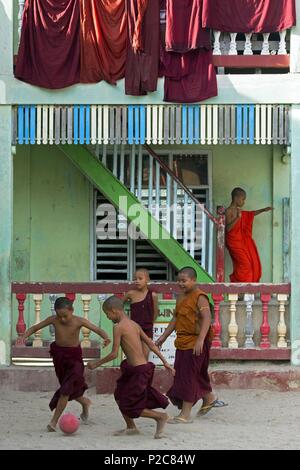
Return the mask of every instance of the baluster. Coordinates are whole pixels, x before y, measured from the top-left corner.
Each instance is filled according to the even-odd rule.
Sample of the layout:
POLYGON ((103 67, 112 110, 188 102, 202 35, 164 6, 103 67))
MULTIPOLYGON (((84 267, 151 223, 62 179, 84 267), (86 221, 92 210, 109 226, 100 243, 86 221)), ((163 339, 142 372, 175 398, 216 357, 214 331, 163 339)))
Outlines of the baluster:
POLYGON ((261 55, 268 55, 270 54, 269 45, 269 37, 270 33, 263 33, 263 41, 261 55))
POLYGON ((221 55, 220 41, 220 37, 221 33, 220 31, 213 31, 214 37, 213 55, 221 55))
POLYGON ((238 348, 237 333, 238 335, 238 326, 236 322, 236 304, 238 299, 238 295, 236 294, 228 294, 228 299, 230 303, 230 322, 228 326, 229 340, 228 346, 230 349, 234 349, 238 348))
MULTIPOLYGON (((84 294, 80 296, 83 303, 83 307, 84 317, 87 320, 89 320, 89 314, 91 298, 93 298, 89 295, 84 294)), ((82 327, 83 339, 81 342, 81 347, 83 348, 87 348, 91 347, 91 342, 89 338, 90 334, 90 330, 86 327, 82 327)))
POLYGON ((286 43, 286 35, 287 31, 285 30, 279 32, 280 38, 278 53, 278 55, 285 55, 287 54, 286 43))
POLYGON ((224 298, 223 294, 212 294, 212 296, 214 303, 214 323, 213 325, 214 335, 212 343, 212 347, 222 347, 221 334, 222 330, 222 326, 220 320, 220 304, 224 299, 224 298))
MULTIPOLYGON (((16 331, 19 337, 25 333, 26 329, 26 325, 24 321, 24 303, 26 299, 26 294, 16 294, 16 296, 18 303, 18 318, 16 326, 16 331)), ((19 340, 16 344, 17 346, 21 346, 25 345, 26 341, 26 340, 21 339, 23 340, 19 340)))
POLYGON ((261 328, 260 326, 261 338, 260 347, 263 349, 269 349, 271 345, 269 340, 270 326, 268 320, 268 305, 272 296, 269 294, 261 294, 262 308, 263 318, 261 328))
POLYGON ((244 299, 246 303, 246 319, 245 334, 245 338, 244 347, 247 348, 254 348, 255 344, 253 340, 254 331, 253 316, 253 309, 254 295, 252 294, 245 294, 244 299))
POLYGON ((18 33, 19 41, 20 41, 22 26, 23 13, 24 9, 25 0, 18 0, 19 7, 18 16, 18 33))
POLYGON ((230 33, 230 38, 229 53, 227 54, 232 55, 236 55, 238 54, 237 47, 236 39, 237 33, 230 33))
MULTIPOLYGON (((40 323, 41 319, 40 315, 41 309, 41 303, 43 299, 43 294, 35 294, 34 293, 33 298, 35 305, 35 324, 40 323)), ((34 333, 33 347, 42 347, 43 345, 42 336, 42 332, 43 331, 39 330, 34 333)))
POLYGON ((277 328, 278 338, 277 347, 282 348, 286 348, 287 346, 286 336, 287 332, 287 327, 285 321, 285 304, 287 301, 288 296, 285 294, 277 294, 277 299, 279 303, 279 322, 277 328))
MULTIPOLYGON (((51 312, 52 316, 54 316, 56 315, 55 311, 54 306, 56 299, 58 296, 55 294, 50 294, 49 297, 50 302, 51 306, 51 312)), ((55 329, 53 325, 51 325, 50 324, 49 329, 51 336, 51 340, 54 341, 55 339, 55 329)))
POLYGON ((74 303, 76 296, 76 294, 74 293, 67 293, 66 292, 65 297, 73 303, 74 303))
POLYGON ((246 33, 245 36, 246 40, 245 41, 245 45, 243 55, 253 55, 251 39, 252 35, 252 33, 246 33))

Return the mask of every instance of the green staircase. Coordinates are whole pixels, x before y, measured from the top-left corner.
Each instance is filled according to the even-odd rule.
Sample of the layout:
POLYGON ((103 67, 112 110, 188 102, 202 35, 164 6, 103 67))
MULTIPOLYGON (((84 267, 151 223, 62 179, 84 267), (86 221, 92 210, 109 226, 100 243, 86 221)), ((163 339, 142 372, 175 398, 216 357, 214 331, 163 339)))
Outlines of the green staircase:
MULTIPOLYGON (((130 208, 134 205, 139 205, 139 209, 142 220, 146 222, 144 227, 151 227, 151 233, 160 234, 152 239, 147 239, 152 246, 161 253, 162 256, 171 262, 177 270, 185 266, 193 267, 197 273, 197 281, 203 283, 209 283, 213 282, 213 278, 204 270, 182 246, 179 242, 169 235, 167 231, 151 214, 127 188, 93 155, 83 146, 66 144, 57 146, 77 167, 106 198, 117 208, 122 212, 122 208, 119 207, 119 200, 123 196, 127 202, 127 210, 129 214, 125 214, 129 222, 133 222, 137 220, 135 215, 130 216, 130 208)), ((143 233, 143 227, 140 228, 143 233)))

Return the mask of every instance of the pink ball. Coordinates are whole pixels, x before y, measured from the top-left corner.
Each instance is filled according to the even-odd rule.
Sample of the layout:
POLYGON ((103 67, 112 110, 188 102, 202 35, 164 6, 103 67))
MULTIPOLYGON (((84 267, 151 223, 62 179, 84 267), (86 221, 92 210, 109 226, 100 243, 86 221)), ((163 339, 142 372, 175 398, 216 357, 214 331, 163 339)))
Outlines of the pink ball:
POLYGON ((66 413, 60 418, 59 422, 59 426, 62 431, 66 434, 71 434, 75 433, 78 429, 80 424, 79 420, 76 416, 71 413, 66 413))

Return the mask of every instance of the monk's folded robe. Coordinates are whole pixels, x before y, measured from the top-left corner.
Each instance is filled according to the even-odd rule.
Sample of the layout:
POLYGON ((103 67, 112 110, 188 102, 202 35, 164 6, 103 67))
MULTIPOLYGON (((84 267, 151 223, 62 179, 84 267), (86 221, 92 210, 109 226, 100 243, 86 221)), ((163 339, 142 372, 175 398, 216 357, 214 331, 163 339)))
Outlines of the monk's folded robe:
POLYGON ((168 399, 158 391, 152 387, 152 383, 155 366, 150 362, 137 366, 130 366, 126 360, 121 363, 121 375, 117 382, 116 389, 114 395, 116 401, 122 414, 131 418, 138 418, 145 409, 166 408, 169 403, 168 399))
POLYGON ((226 245, 232 259, 233 267, 233 272, 230 276, 231 282, 259 282, 262 274, 261 264, 258 251, 255 243, 252 237, 252 230, 255 213, 254 211, 242 211, 242 215, 238 222, 226 233, 226 245))
POLYGON ((142 301, 131 303, 130 308, 130 318, 134 321, 139 324, 142 329, 148 337, 153 338, 153 315, 154 309, 152 291, 149 290, 146 296, 142 301))
POLYGON ((62 347, 53 342, 50 346, 50 355, 52 356, 56 374, 60 384, 60 388, 56 391, 51 400, 49 406, 51 410, 56 408, 58 400, 61 395, 69 396, 69 401, 81 397, 86 389, 88 388, 84 379, 84 364, 82 358, 82 350, 80 345, 76 347, 62 347))
POLYGON ((210 328, 205 339, 202 352, 199 356, 193 355, 193 349, 200 332, 201 325, 197 313, 198 309, 197 305, 200 294, 207 297, 205 293, 198 289, 196 289, 189 294, 185 296, 177 303, 176 310, 176 321, 175 328, 177 336, 175 342, 176 351, 174 367, 175 371, 174 383, 167 393, 167 395, 173 404, 181 409, 183 400, 194 404, 200 399, 212 391, 208 371, 210 346, 213 338, 213 329, 210 328))
POLYGON ((145 95, 149 92, 153 92, 157 90, 157 85, 159 69, 160 43, 160 0, 152 0, 145 4, 140 0, 127 0, 127 19, 128 25, 127 54, 125 66, 125 93, 128 95, 140 96, 145 95))

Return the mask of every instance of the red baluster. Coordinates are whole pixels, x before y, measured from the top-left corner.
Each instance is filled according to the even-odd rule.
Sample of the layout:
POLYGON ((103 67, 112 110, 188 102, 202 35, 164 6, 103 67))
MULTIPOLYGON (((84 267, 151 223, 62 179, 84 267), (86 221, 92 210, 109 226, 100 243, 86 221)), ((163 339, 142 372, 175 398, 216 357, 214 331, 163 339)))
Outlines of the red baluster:
POLYGON ((125 293, 116 293, 115 296, 121 299, 123 299, 123 298, 125 295, 125 293))
POLYGON ((163 299, 166 300, 171 300, 173 298, 173 294, 170 292, 165 292, 167 293, 163 293, 163 299))
MULTIPOLYGON (((19 337, 25 333, 26 329, 26 325, 24 321, 24 303, 26 299, 26 294, 16 294, 16 296, 18 303, 18 318, 16 326, 16 330, 19 337)), ((21 346, 25 345, 25 340, 18 339, 16 343, 16 346, 21 346)))
POLYGON ((267 349, 271 347, 271 344, 269 340, 270 328, 270 326, 268 320, 268 305, 272 296, 269 294, 261 294, 262 308, 263 318, 261 328, 260 326, 261 338, 260 347, 263 349, 267 349))
POLYGON ((74 293, 66 293, 65 296, 67 298, 73 303, 76 297, 76 294, 74 293))
POLYGON ((214 335, 212 343, 212 347, 222 347, 221 336, 222 326, 220 320, 220 304, 224 299, 224 298, 223 294, 212 294, 212 296, 214 303, 214 323, 213 325, 214 335))

